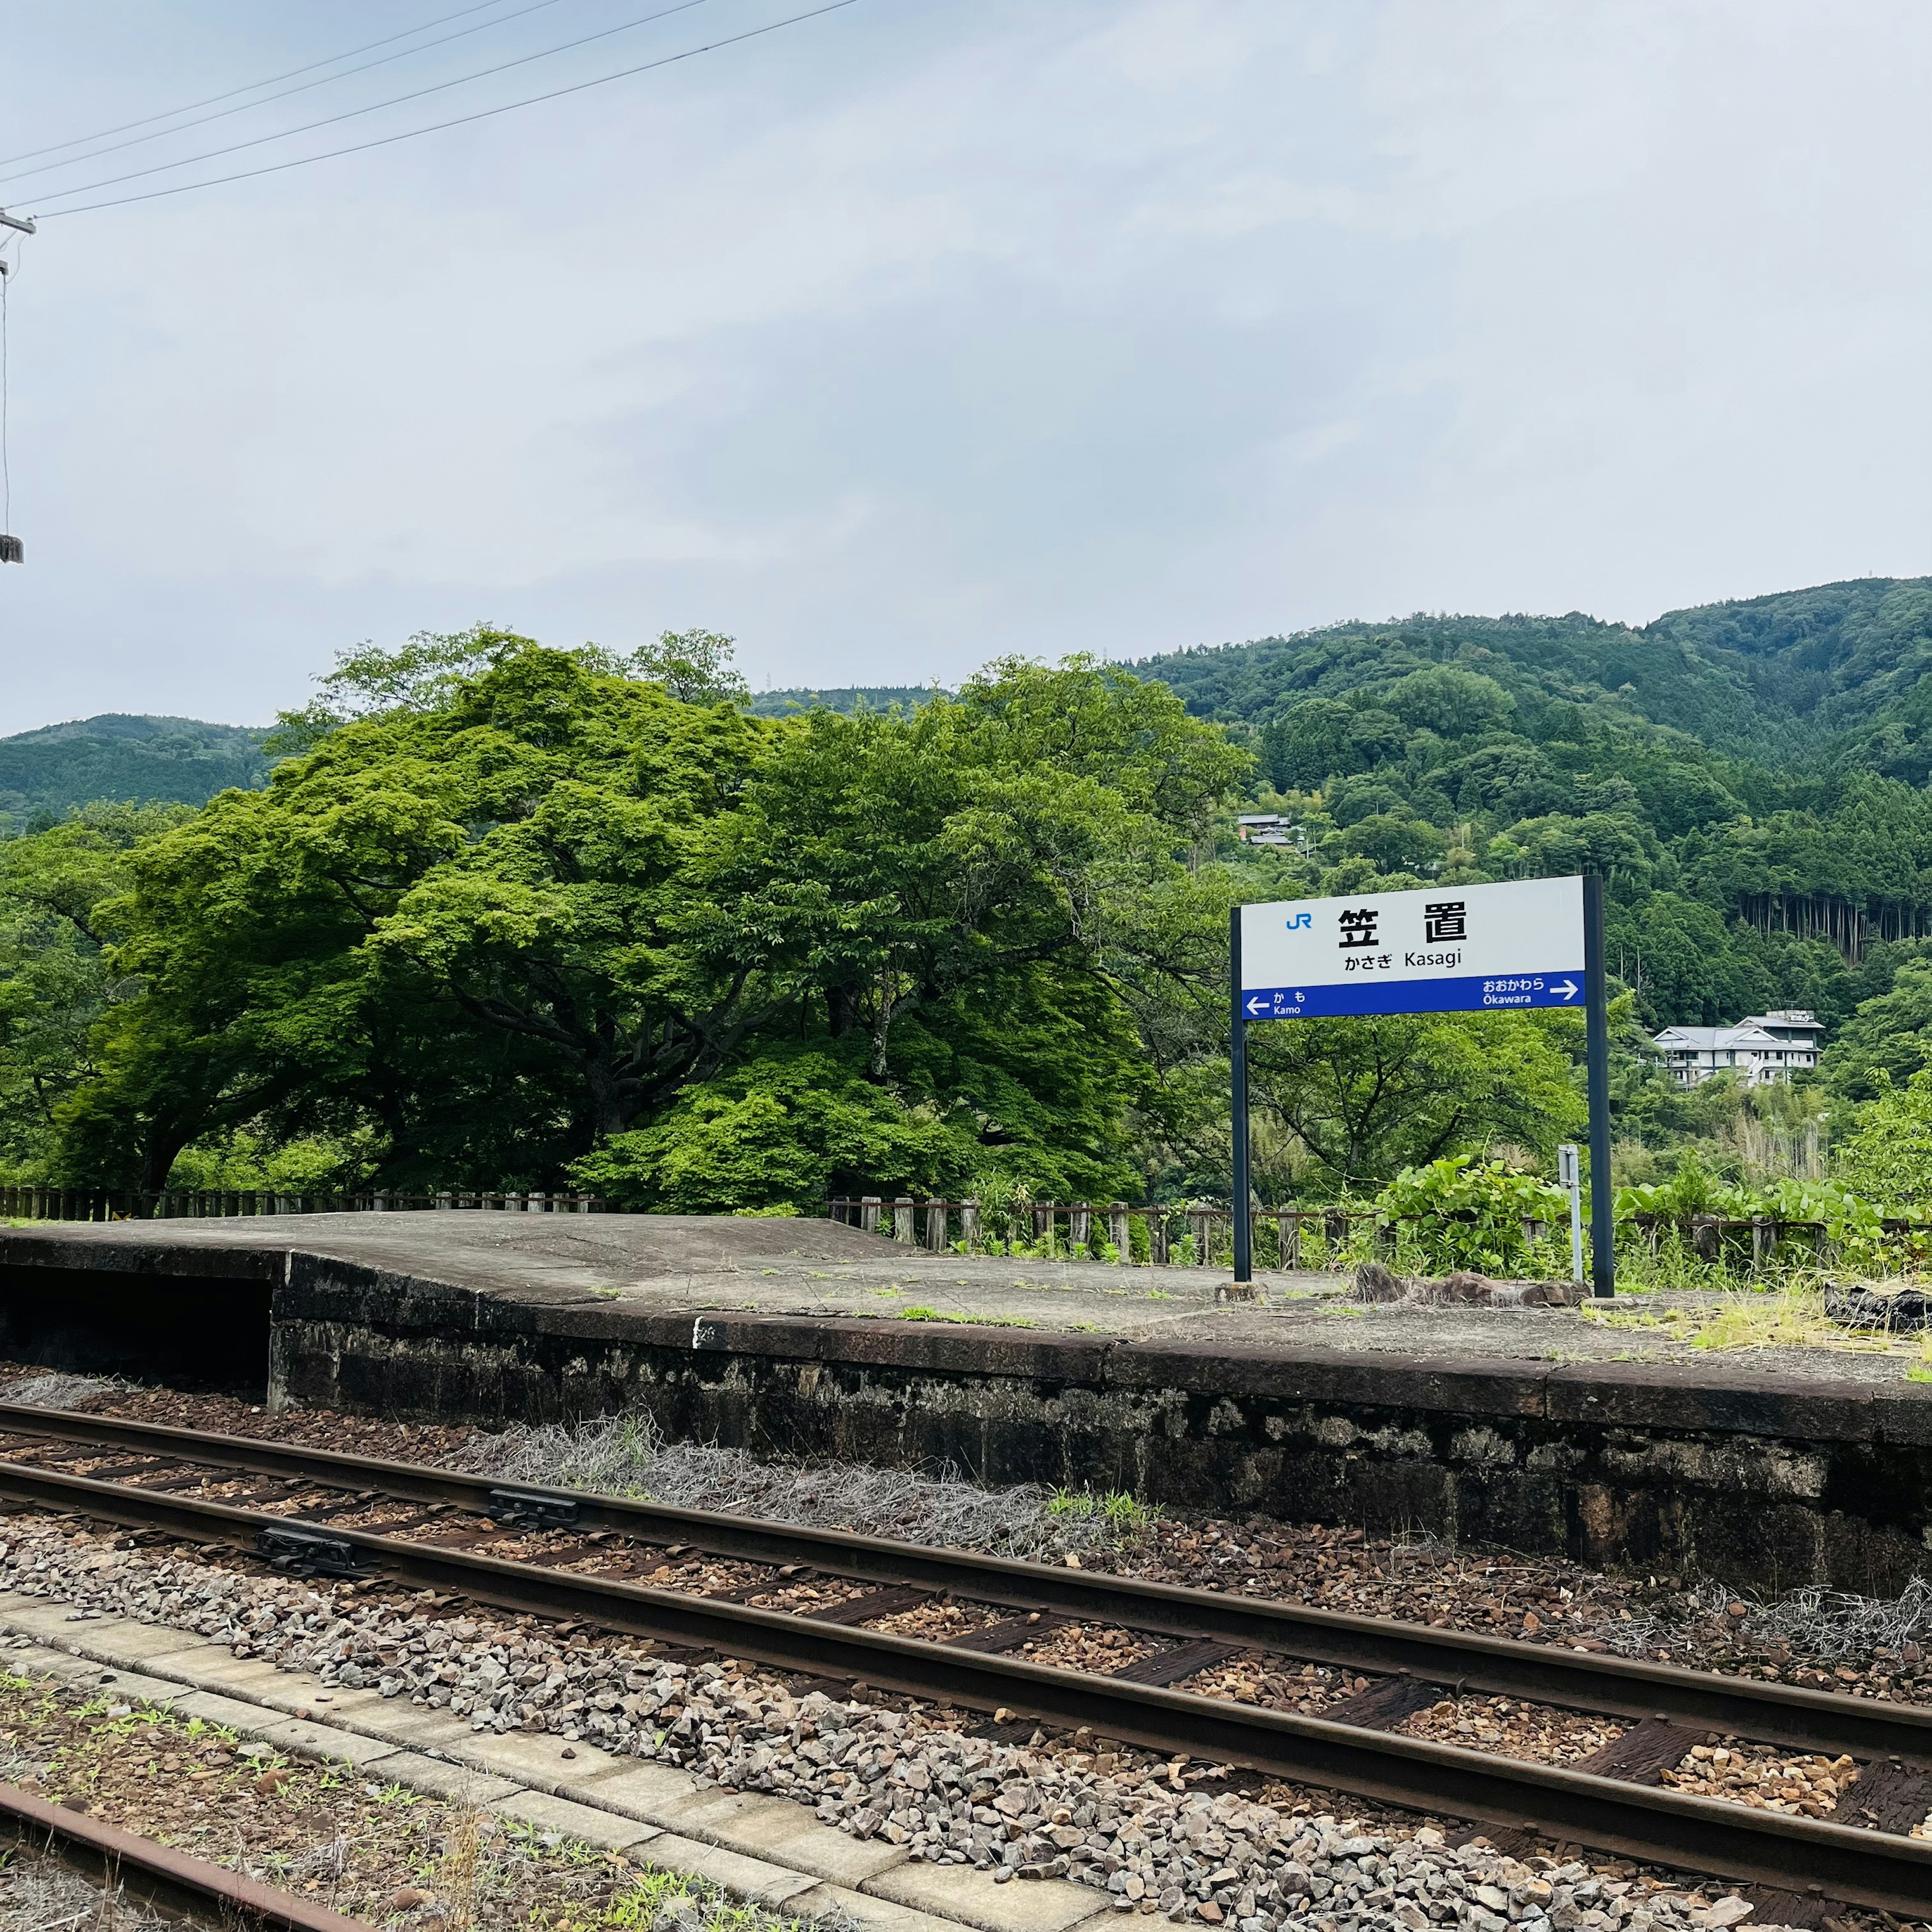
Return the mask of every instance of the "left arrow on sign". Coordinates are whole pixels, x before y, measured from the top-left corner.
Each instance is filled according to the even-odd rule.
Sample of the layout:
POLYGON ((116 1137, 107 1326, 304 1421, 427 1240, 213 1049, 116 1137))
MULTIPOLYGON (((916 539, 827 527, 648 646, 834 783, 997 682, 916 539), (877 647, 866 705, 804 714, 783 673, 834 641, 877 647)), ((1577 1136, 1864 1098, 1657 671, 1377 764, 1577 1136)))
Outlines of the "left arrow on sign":
POLYGON ((1246 1010, 1249 1016, 1253 1017, 1268 1010, 1270 1004, 1268 999, 1262 996, 1255 995, 1250 998, 1246 1002, 1246 1010))

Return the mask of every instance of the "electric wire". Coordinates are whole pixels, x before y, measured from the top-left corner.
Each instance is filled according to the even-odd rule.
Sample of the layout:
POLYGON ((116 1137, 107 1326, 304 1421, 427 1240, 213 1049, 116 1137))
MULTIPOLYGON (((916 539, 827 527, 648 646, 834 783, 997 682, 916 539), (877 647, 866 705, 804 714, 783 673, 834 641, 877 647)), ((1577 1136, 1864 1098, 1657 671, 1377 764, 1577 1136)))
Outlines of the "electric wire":
POLYGON ((750 40, 858 4, 856 0, 829 0, 829 3, 708 44, 540 94, 440 122, 336 149, 195 182, 184 183, 74 207, 56 209, 36 218, 44 220, 122 206, 289 170, 318 162, 375 149, 581 92, 608 83, 684 62, 709 52, 750 40))
POLYGON ((238 87, 176 109, 144 117, 91 134, 0 159, 0 167, 79 146, 215 104, 344 60, 501 4, 501 0, 478 0, 477 3, 404 31, 242 87, 238 87))
POLYGON ((212 122, 261 107, 298 93, 347 78, 493 28, 558 4, 560 0, 533 0, 533 3, 491 20, 478 22, 415 46, 400 50, 335 74, 320 76, 256 100, 240 103, 168 128, 156 130, 60 160, 51 161, 9 175, 0 176, 0 184, 25 179, 38 174, 76 166, 109 154, 171 136, 212 122))
POLYGON ((706 3, 707 0, 675 0, 675 4, 592 34, 382 100, 290 128, 254 137, 216 149, 81 184, 68 189, 53 188, 46 191, 52 200, 82 194, 223 157, 333 125, 455 88, 621 34, 706 3))

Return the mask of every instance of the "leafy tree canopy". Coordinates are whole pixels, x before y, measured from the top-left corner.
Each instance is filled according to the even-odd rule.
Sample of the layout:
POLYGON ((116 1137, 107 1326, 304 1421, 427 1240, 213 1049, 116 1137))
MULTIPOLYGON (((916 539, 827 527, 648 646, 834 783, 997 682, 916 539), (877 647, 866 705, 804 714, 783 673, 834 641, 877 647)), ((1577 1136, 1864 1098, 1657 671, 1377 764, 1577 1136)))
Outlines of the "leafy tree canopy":
POLYGON ((100 1066, 62 1106, 64 1159, 75 1174, 156 1184, 186 1149, 239 1134, 332 1140, 389 1186, 556 1186, 575 1163, 641 1198, 769 1204, 802 1186, 988 1176, 1098 1195, 1133 1186, 1128 1117, 1168 1104, 1138 1045, 1129 988, 1167 971, 1140 941, 1246 766, 1244 754, 1160 687, 1081 659, 1048 668, 1009 659, 916 712, 756 719, 736 701, 721 640, 687 634, 632 662, 482 630, 340 664, 306 727, 314 740, 258 793, 232 792, 134 852, 128 890, 92 913, 115 934, 111 970, 139 989, 104 1016, 93 1036, 100 1066), (791 1121, 795 1156, 754 1183, 776 1115, 791 1121))

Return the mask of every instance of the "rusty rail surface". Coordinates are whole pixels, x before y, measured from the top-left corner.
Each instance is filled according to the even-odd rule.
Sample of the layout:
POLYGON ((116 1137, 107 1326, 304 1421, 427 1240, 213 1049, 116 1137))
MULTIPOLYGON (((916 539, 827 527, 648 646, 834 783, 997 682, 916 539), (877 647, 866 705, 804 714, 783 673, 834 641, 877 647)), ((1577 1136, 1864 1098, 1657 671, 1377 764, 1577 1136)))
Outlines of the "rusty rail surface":
MULTIPOLYGON (((0 1496, 57 1510, 250 1548, 273 1534, 307 1527, 375 1572, 512 1610, 698 1648, 795 1672, 801 1668, 983 1711, 1006 1707, 1162 1753, 1192 1754, 1398 1804, 1531 1829, 1630 1856, 1899 1912, 1922 1914, 1932 1901, 1932 1842, 1760 1810, 1321 1718, 1303 1716, 727 1601, 473 1552, 0 1460, 0 1496)), ((729 1553, 788 1561, 938 1584, 940 1565, 954 1568, 961 1594, 992 1600, 1042 1600, 1145 1628, 1198 1634, 1210 1616, 1288 1618, 1271 1639, 1239 1631, 1244 1639, 1306 1657, 1310 1645, 1382 1644, 1376 1664, 1454 1688, 1473 1682, 1469 1670, 1418 1668, 1394 1660, 1403 1644, 1442 1642, 1443 1633, 988 1558, 970 1558, 830 1533, 736 1521, 729 1553), (864 1568, 822 1561, 842 1552, 864 1568)), ((476 1506, 476 1478, 244 1440, 188 1437, 209 1457, 372 1490, 444 1501, 452 1483, 476 1506)), ((1924 1712, 1786 1690, 1792 1711, 1834 1723, 1857 1757, 1890 1755, 1904 1737, 1922 1758, 1928 1736, 1924 1712)), ((1628 1709, 1631 1672, 1664 1711, 1669 1698, 1773 1689, 1580 1655, 1579 1664, 1625 1684, 1618 1702, 1628 1709)), ((652 1539, 694 1545, 694 1513, 519 1487, 516 1496, 590 1506, 638 1532, 647 1516, 652 1539)), ((1532 1647, 1462 1638, 1448 1647, 1460 1660, 1483 1657, 1492 1681, 1568 1661, 1532 1647)), ((62 1434, 74 1426, 147 1432, 148 1426, 14 1408, 0 1411, 0 1426, 62 1434)), ((1552 1698, 1539 1677, 1514 1694, 1552 1698)), ((1572 1694, 1558 1700, 1590 1707, 1600 1700, 1572 1694)), ((1734 1728, 1762 1736, 1755 1720, 1734 1728)))
POLYGON ((1898 1757, 1932 1767, 1932 1707, 1880 1702, 1685 1668, 1180 1586, 536 1485, 250 1437, 233 1437, 80 1413, 0 1403, 0 1432, 49 1436, 420 1502, 453 1504, 487 1516, 502 1496, 544 1498, 584 1530, 617 1530, 652 1545, 682 1544, 730 1558, 778 1565, 803 1562, 822 1572, 880 1583, 912 1584, 965 1598, 1061 1614, 1176 1637, 1222 1639, 1324 1664, 1639 1719, 1660 1714, 1789 1748, 1898 1757))
POLYGON ((28 1848, 48 1852, 111 1888, 117 1886, 168 1912, 246 1926, 261 1932, 371 1932, 367 1924, 262 1884, 250 1878, 8 1786, 0 1784, 0 1828, 28 1848))

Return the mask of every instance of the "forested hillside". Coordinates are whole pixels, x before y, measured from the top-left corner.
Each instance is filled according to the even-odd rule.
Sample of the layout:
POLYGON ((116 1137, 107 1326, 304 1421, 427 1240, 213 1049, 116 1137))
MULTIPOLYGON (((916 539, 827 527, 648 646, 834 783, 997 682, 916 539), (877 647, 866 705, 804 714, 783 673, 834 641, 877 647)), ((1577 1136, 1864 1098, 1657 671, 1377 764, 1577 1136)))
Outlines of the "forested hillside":
POLYGON ((0 812, 9 815, 16 831, 58 820, 76 807, 98 800, 178 802, 199 806, 230 786, 251 787, 265 782, 268 766, 262 752, 264 730, 170 717, 106 714, 0 738, 0 812))
POLYGON ((1612 884, 1611 956, 1648 1024, 1726 1022, 1771 1005, 1812 1006, 1834 1024, 1878 992, 1932 930, 1932 795, 1925 790, 1932 709, 1932 580, 1864 581, 1671 614, 1640 631, 1588 619, 1417 617, 1143 660, 1135 670, 1168 682, 1196 716, 1222 722, 1257 760, 1256 803, 1281 809, 1294 843, 1289 850, 1248 856, 1291 892, 1600 870, 1612 884))
POLYGON ((1932 764, 1932 749, 1915 758, 1922 713, 1912 700, 1932 661, 1932 578, 1862 580, 1668 613, 1637 629, 1574 613, 1563 617, 1419 616, 1390 623, 1351 622, 1300 634, 1143 658, 1133 668, 1169 683, 1198 716, 1258 724, 1296 698, 1343 695, 1432 664, 1456 664, 1491 675, 1533 716, 1541 706, 1564 701, 1690 734, 1710 749, 1778 765, 1825 753, 1831 759, 1923 783, 1932 764))
MULTIPOLYGON (((1585 618, 1412 618, 1118 664, 996 661, 954 692, 880 687, 752 697, 722 635, 687 631, 622 657, 483 630, 346 653, 272 739, 273 780, 259 733, 168 720, 100 718, 0 742, 19 805, 0 853, 0 1165, 14 1174, 115 1185, 586 1188, 639 1207, 764 1210, 814 1204, 829 1190, 1173 1198, 1226 1190, 1226 919, 1234 902, 1598 871, 1610 881, 1611 967, 1624 988, 1614 1077, 1620 1174, 1698 1188, 1700 1169, 1816 1179, 1821 1153, 1861 1120, 1869 1148, 1932 1148, 1932 1073, 1910 1090, 1924 1131, 1887 1125, 1932 1050, 1932 581, 1863 582, 1672 614, 1639 631, 1585 618), (1816 1008, 1833 1032, 1820 1084, 1748 1095, 1723 1080, 1686 1095, 1648 1058, 1640 1026, 1730 1021, 1780 1004, 1816 1008), (1238 818, 1277 814, 1276 844, 1244 842, 1238 818)), ((1576 1015, 1415 1016, 1256 1030, 1256 1181, 1268 1199, 1378 1187, 1405 1168, 1494 1148, 1535 1162, 1582 1125, 1576 1015)), ((1895 1205, 1932 1187, 1886 1172, 1872 1194, 1895 1205)))

